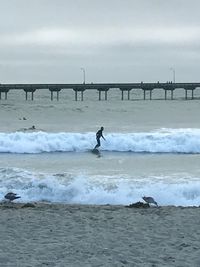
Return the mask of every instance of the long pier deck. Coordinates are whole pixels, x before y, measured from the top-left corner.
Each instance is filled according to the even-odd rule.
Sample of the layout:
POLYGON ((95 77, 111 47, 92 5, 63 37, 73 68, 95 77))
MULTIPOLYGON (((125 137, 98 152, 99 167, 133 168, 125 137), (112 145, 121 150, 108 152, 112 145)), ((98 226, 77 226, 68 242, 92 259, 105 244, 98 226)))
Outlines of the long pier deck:
POLYGON ((23 90, 25 93, 25 99, 28 100, 29 93, 32 101, 34 98, 34 92, 37 90, 42 90, 46 89, 50 91, 50 99, 53 100, 56 93, 56 99, 59 100, 59 92, 62 90, 74 90, 75 101, 79 100, 83 101, 84 97, 84 92, 87 90, 98 90, 98 97, 99 101, 103 99, 106 100, 108 99, 108 91, 111 89, 121 90, 121 100, 125 99, 130 100, 130 92, 133 90, 140 89, 143 94, 144 101, 147 97, 146 93, 148 92, 149 98, 151 101, 153 92, 157 89, 161 89, 164 91, 164 95, 163 99, 167 100, 169 95, 169 99, 174 100, 174 91, 176 90, 185 89, 185 96, 184 94, 185 99, 188 99, 188 92, 190 92, 190 99, 194 99, 194 91, 198 88, 200 88, 200 83, 174 83, 170 82, 164 83, 156 82, 158 83, 146 83, 140 82, 142 83, 94 83, 72 84, 0 84, 0 101, 2 98, 2 94, 4 94, 4 99, 7 99, 9 90, 23 90))

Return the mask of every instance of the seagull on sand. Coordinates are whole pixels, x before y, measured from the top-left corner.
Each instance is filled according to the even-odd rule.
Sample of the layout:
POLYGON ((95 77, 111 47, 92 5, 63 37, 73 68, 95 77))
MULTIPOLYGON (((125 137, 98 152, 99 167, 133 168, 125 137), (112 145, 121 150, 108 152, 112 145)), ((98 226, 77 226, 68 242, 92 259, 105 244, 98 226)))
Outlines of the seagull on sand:
POLYGON ((156 201, 155 201, 153 197, 147 197, 145 196, 141 198, 147 203, 150 204, 155 204, 157 207, 158 205, 156 201))
POLYGON ((16 196, 18 195, 12 192, 10 192, 8 193, 3 197, 6 199, 10 201, 10 202, 16 199, 21 198, 20 196, 16 196))

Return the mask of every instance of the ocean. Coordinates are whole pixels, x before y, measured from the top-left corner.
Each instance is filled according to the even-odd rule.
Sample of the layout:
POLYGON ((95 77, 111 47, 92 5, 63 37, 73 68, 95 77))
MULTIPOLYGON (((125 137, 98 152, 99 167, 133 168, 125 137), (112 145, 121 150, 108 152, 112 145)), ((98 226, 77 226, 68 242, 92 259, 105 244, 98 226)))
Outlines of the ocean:
POLYGON ((85 92, 84 101, 74 101, 74 95, 73 91, 62 90, 59 101, 51 101, 48 90, 37 90, 33 101, 25 101, 24 91, 12 91, 8 93, 8 100, 1 100, 0 107, 0 200, 9 191, 15 192, 21 196, 20 202, 41 201, 52 203, 83 204, 109 204, 126 205, 142 200, 142 196, 152 196, 161 205, 190 206, 200 206, 200 123, 199 114, 200 100, 197 92, 194 100, 185 100, 177 93, 175 100, 163 100, 161 91, 154 95, 154 100, 141 100, 139 92, 132 93, 131 100, 120 101, 120 92, 114 89, 109 92, 108 101, 98 101, 98 95, 96 91, 85 92), (91 153, 96 143, 95 133, 103 125, 105 140, 101 140, 100 154, 91 153), (34 125, 36 130, 29 129, 34 125))

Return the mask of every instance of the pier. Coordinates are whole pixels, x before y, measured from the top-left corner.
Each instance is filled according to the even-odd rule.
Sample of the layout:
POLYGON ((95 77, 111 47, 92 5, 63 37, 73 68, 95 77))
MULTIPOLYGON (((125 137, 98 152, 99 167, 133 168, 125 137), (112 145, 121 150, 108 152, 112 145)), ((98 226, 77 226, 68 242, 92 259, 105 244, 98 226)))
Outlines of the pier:
POLYGON ((98 100, 108 100, 108 93, 110 89, 114 89, 121 92, 121 100, 130 100, 130 96, 132 91, 137 90, 141 90, 141 99, 146 100, 146 99, 153 100, 153 92, 156 90, 163 90, 163 101, 168 99, 173 100, 174 98, 174 91, 182 89, 185 92, 183 96, 186 100, 189 99, 194 99, 194 91, 198 88, 200 88, 200 83, 174 83, 170 82, 164 83, 156 82, 158 83, 146 83, 142 82, 140 83, 94 83, 72 84, 0 84, 0 101, 3 97, 3 99, 7 100, 9 91, 14 90, 23 90, 25 94, 25 100, 29 99, 34 100, 34 92, 37 90, 49 90, 50 94, 50 98, 52 102, 55 97, 58 102, 59 98, 59 94, 61 90, 68 90, 74 92, 74 97, 75 101, 84 101, 84 92, 94 90, 98 91, 98 100))

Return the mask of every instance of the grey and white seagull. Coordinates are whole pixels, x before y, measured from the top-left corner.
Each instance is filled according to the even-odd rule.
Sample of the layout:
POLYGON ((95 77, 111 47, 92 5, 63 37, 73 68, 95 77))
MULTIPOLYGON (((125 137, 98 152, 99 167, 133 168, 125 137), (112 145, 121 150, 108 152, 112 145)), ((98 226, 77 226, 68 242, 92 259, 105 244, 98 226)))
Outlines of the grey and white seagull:
POLYGON ((16 199, 21 198, 20 196, 17 196, 17 194, 12 192, 7 193, 4 197, 6 199, 10 201, 10 202, 16 199))
POLYGON ((153 197, 147 197, 145 196, 141 198, 147 203, 150 204, 155 204, 157 207, 158 205, 156 201, 155 201, 153 197))

